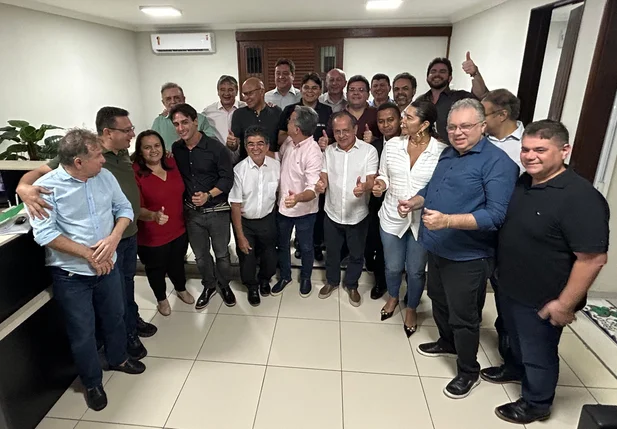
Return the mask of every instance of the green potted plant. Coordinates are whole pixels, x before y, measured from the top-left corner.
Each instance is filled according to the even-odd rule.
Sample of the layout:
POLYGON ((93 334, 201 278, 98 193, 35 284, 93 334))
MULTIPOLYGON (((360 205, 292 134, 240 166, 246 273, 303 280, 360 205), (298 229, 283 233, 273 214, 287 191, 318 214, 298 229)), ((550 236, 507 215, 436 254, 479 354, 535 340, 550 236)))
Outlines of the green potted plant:
POLYGON ((37 129, 28 122, 21 120, 8 120, 9 126, 0 128, 0 144, 6 140, 13 141, 0 155, 0 160, 29 160, 33 161, 40 160, 53 159, 57 154, 58 143, 63 136, 55 135, 45 138, 46 132, 50 130, 61 129, 63 128, 52 125, 43 124, 37 129), (27 158, 22 154, 27 153, 27 158))

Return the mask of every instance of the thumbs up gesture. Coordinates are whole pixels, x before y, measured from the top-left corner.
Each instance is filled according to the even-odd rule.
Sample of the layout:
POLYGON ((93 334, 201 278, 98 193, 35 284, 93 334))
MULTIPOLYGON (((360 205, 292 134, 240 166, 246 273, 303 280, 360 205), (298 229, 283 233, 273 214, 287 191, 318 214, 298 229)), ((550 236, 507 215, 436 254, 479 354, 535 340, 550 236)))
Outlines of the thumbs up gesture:
POLYGON ((163 225, 167 223, 169 219, 169 216, 164 213, 165 208, 161 207, 160 211, 155 212, 154 217, 155 222, 160 225, 163 225))
POLYGON ((356 185, 353 191, 354 196, 358 198, 362 197, 365 193, 366 192, 365 185, 366 187, 366 182, 362 182, 362 180, 360 176, 358 176, 356 181, 356 185))
POLYGON ((370 129, 368 125, 369 124, 365 124, 365 130, 363 134, 363 140, 364 142, 371 143, 373 139, 373 134, 370 129))
POLYGON ((322 131, 322 135, 319 139, 318 142, 319 146, 323 152, 326 149, 329 143, 329 139, 325 130, 322 131))
POLYGON ((324 194, 327 187, 326 183, 325 182, 321 177, 316 184, 315 187, 315 192, 318 194, 324 194))
POLYGON ((230 129, 226 140, 226 144, 229 149, 233 151, 237 150, 238 148, 239 140, 234 134, 230 129))
POLYGON ((470 53, 471 52, 467 51, 466 56, 466 60, 462 63, 462 67, 463 71, 472 77, 476 77, 475 76, 478 72, 478 68, 474 62, 471 58, 470 53))
POLYGON ((291 208, 295 207, 298 201, 297 200, 297 195, 293 191, 289 190, 288 195, 285 199, 284 202, 286 208, 291 208))
POLYGON ((376 197, 378 198, 382 196, 384 191, 386 187, 384 182, 380 179, 376 179, 374 183, 374 185, 372 189, 372 194, 376 197))

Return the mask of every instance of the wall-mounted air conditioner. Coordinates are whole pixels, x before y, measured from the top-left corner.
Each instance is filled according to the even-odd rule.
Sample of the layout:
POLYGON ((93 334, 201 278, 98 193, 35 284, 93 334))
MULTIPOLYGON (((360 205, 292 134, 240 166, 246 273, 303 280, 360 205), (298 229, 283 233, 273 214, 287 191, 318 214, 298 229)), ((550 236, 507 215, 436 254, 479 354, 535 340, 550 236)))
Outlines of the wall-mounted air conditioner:
POLYGON ((175 54, 198 53, 215 53, 214 38, 213 33, 164 33, 159 34, 151 34, 151 42, 153 52, 159 54, 175 54))

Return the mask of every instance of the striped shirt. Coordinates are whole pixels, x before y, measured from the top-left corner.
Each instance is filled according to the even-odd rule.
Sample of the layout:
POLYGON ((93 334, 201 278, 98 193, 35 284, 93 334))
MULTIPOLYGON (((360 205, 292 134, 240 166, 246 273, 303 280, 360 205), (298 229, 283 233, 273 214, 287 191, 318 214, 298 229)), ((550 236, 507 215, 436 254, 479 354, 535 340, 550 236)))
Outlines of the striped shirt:
POLYGON ((422 210, 418 210, 405 218, 401 218, 397 209, 399 200, 406 200, 416 195, 418 191, 424 188, 431 178, 442 152, 447 146, 432 137, 426 148, 420 155, 410 170, 410 158, 407 150, 408 136, 399 136, 391 139, 385 144, 380 165, 378 179, 383 181, 386 186, 386 190, 384 202, 379 212, 380 225, 384 232, 402 237, 410 227, 417 239, 422 210))

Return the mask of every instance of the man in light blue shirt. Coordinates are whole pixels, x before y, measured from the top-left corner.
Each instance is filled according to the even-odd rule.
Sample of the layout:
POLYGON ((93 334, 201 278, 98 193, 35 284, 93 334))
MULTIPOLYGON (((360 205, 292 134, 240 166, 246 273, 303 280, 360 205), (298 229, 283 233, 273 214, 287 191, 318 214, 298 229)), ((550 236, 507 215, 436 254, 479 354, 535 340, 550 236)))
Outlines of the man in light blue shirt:
MULTIPOLYGON (((173 124, 171 119, 168 115, 172 108, 176 105, 185 103, 185 97, 182 89, 177 83, 169 82, 162 86, 161 91, 162 102, 164 106, 164 111, 156 117, 152 125, 152 129, 158 132, 163 138, 166 149, 170 152, 172 145, 179 137, 173 124)), ((216 129, 212 126, 204 115, 198 112, 198 131, 202 131, 208 136, 218 140, 216 129)), ((223 140, 221 143, 225 143, 223 140)))
POLYGON ((282 111, 286 106, 300 102, 301 98, 301 91, 293 86, 295 71, 295 65, 292 60, 284 58, 279 58, 275 65, 275 88, 265 93, 265 102, 269 105, 274 105, 280 107, 282 111))
POLYGON ((75 129, 69 131, 59 144, 58 153, 60 166, 37 180, 33 185, 47 188, 51 193, 40 195, 51 207, 48 217, 38 218, 30 215, 35 241, 42 246, 46 246, 46 265, 50 267, 53 285, 53 293, 64 313, 67 332, 73 355, 81 381, 86 389, 86 401, 91 410, 100 411, 107 405, 107 398, 102 385, 102 372, 98 356, 95 334, 95 319, 99 319, 107 360, 111 369, 131 374, 141 374, 145 369, 145 364, 127 357, 127 337, 124 321, 124 295, 119 271, 115 267, 116 249, 124 231, 133 219, 133 209, 111 172, 101 169, 105 161, 97 135, 87 130, 75 129))

